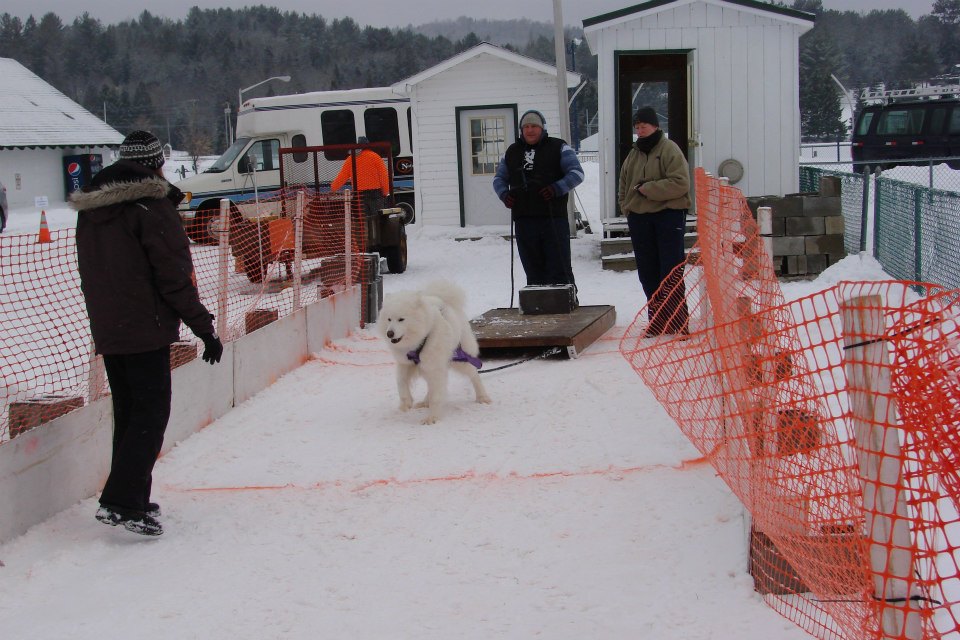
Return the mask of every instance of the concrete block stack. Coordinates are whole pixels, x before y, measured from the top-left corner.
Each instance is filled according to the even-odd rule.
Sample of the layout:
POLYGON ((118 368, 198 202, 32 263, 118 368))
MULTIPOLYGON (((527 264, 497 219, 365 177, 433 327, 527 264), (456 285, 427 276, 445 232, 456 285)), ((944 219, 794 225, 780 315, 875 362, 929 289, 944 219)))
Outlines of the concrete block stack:
POLYGON ((781 277, 796 277, 815 276, 846 256, 844 245, 844 223, 840 193, 840 180, 835 177, 822 177, 819 193, 800 193, 783 196, 765 196, 746 198, 755 219, 758 206, 772 207, 773 216, 772 247, 775 272, 781 277))

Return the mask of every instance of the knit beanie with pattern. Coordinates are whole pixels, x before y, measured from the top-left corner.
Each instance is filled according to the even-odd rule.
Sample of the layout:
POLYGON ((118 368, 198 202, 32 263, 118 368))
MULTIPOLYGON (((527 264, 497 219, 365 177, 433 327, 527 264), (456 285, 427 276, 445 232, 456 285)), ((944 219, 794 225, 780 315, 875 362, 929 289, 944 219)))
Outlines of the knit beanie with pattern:
POLYGON ((149 168, 156 169, 162 167, 165 161, 161 143, 154 135, 146 131, 139 130, 129 133, 121 144, 119 150, 120 159, 129 160, 143 165, 149 168))

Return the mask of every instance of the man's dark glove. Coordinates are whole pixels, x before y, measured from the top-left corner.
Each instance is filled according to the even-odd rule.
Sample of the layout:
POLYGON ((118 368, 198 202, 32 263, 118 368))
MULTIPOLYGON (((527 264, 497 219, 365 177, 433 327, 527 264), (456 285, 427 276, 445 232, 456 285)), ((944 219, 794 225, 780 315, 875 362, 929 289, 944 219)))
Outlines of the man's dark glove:
POLYGON ((515 203, 515 199, 512 194, 508 192, 504 196, 502 200, 505 206, 512 209, 515 203))
POLYGON ((220 361, 223 351, 223 345, 216 333, 202 334, 198 336, 202 341, 204 345, 204 351, 201 358, 212 365, 220 361))
POLYGON ((547 186, 542 188, 539 192, 540 197, 545 201, 549 201, 553 199, 556 194, 554 189, 552 185, 547 186))

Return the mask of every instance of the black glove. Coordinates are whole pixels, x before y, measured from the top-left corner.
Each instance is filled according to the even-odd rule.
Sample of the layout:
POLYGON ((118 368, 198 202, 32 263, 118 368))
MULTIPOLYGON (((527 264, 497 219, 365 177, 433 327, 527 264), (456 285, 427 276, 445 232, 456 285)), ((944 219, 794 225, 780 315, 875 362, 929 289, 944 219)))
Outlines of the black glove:
POLYGON ((506 207, 512 209, 515 203, 515 199, 512 194, 508 192, 504 196, 502 200, 506 207))
POLYGON ((549 201, 553 199, 556 194, 554 189, 552 185, 547 186, 542 188, 539 192, 540 197, 545 201, 549 201))
POLYGON ((202 341, 204 345, 204 351, 201 358, 212 365, 220 361, 223 351, 223 345, 216 333, 202 334, 198 336, 202 341))

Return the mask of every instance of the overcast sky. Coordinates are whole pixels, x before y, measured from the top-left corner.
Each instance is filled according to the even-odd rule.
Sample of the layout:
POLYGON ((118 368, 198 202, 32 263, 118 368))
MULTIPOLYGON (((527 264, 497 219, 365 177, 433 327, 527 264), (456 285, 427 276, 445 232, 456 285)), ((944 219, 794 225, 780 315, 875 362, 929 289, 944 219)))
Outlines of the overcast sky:
MULTIPOLYGON (((321 15, 328 19, 351 17, 361 25, 386 26, 406 26, 466 16, 478 19, 505 19, 528 18, 541 21, 553 21, 553 0, 362 0, 358 3, 341 0, 278 0, 258 2, 254 0, 213 0, 203 4, 203 8, 224 7, 239 7, 261 4, 277 7, 282 10, 321 15)), ((177 19, 183 19, 191 6, 201 6, 197 0, 162 0, 158 2, 143 0, 129 0, 122 2, 110 0, 3 0, 1 11, 25 18, 31 14, 38 18, 51 10, 67 23, 84 11, 107 25, 136 17, 145 9, 156 15, 177 19)), ((903 8, 915 19, 931 12, 934 0, 822 0, 827 9, 862 11, 903 8)), ((563 22, 568 25, 581 26, 582 20, 640 3, 632 0, 562 0, 563 22)))

